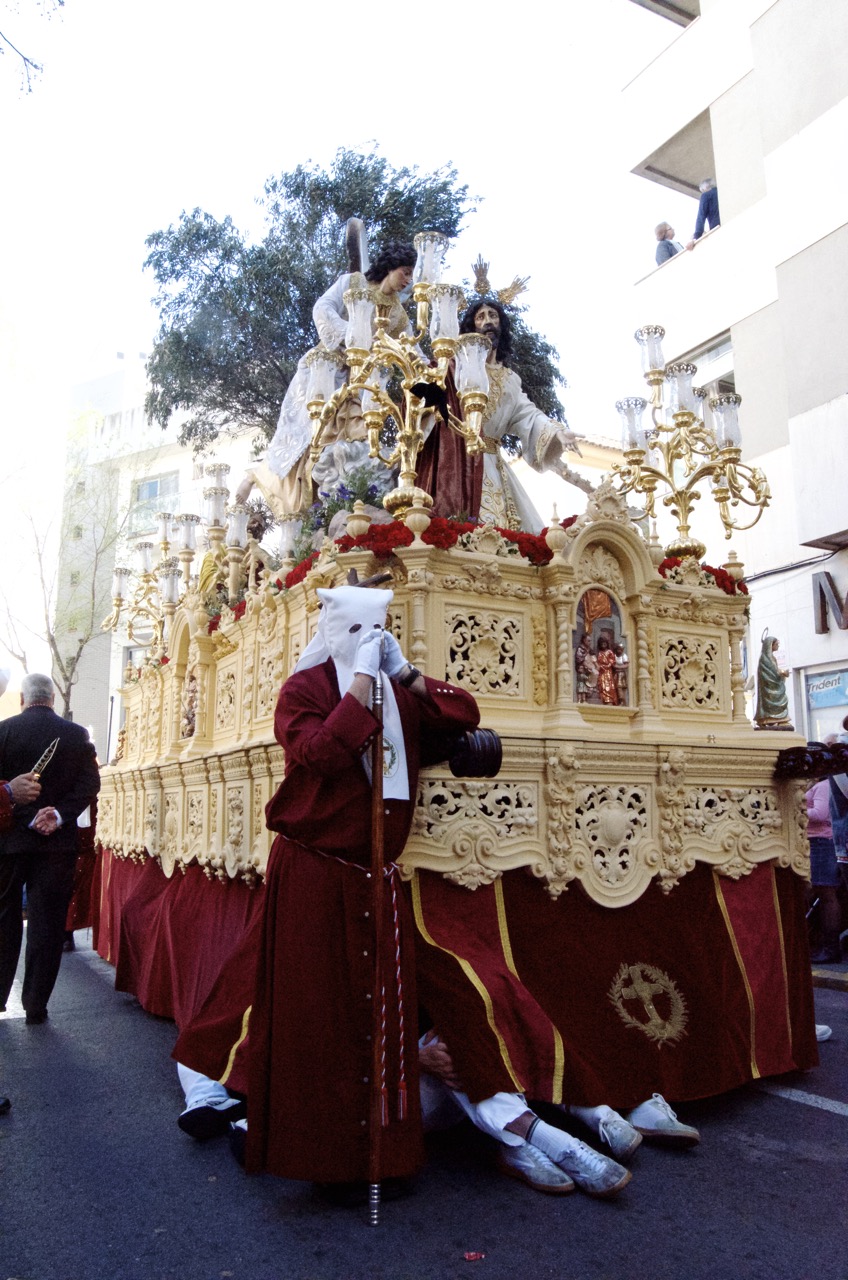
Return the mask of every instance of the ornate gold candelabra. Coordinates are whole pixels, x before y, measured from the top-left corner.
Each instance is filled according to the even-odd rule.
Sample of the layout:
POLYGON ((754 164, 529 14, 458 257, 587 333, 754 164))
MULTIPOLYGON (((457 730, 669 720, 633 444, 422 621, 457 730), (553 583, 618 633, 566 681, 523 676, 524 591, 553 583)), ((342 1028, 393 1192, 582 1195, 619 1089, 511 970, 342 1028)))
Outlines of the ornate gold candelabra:
MULTIPOLYGON (((167 511, 157 514, 159 561, 153 564, 154 542, 138 542, 133 549, 139 560, 137 571, 118 566, 113 572, 112 610, 101 626, 103 630, 117 631, 123 625, 128 641, 146 647, 146 662, 160 661, 167 653, 173 616, 178 606, 197 586, 197 576, 192 574, 197 551, 196 532, 202 517, 194 514, 173 515, 167 511), (176 549, 171 541, 175 534, 178 539, 176 549)), ((229 605, 234 605, 243 584, 245 548, 253 545, 247 533, 248 509, 240 504, 227 508, 228 489, 225 480, 230 469, 227 464, 212 463, 205 470, 211 483, 203 492, 205 505, 203 521, 211 555, 222 581, 227 581, 229 605)), ((257 589, 256 576, 253 572, 253 589, 257 589)))
POLYGON ((488 339, 476 334, 460 335, 458 312, 463 296, 459 287, 441 283, 442 262, 449 240, 438 232, 425 232, 414 237, 418 256, 413 277, 413 295, 416 305, 416 332, 395 338, 386 331, 392 299, 387 295, 385 306, 373 300, 372 292, 362 289, 348 290, 344 296, 348 317, 344 354, 317 349, 306 359, 311 373, 306 401, 313 424, 309 469, 317 461, 337 412, 348 402, 359 402, 367 427, 370 455, 389 468, 399 467, 399 484, 382 498, 384 507, 398 519, 415 509, 425 517, 433 498, 416 485, 418 456, 425 440, 424 419, 428 413, 441 412, 451 429, 462 436, 470 453, 483 451, 482 419, 488 398, 488 379, 485 366, 490 347, 488 339), (462 419, 448 408, 446 386, 451 359, 456 361, 456 386, 463 414, 462 419), (436 364, 431 365, 418 346, 428 329, 436 364), (388 392, 390 383, 401 391, 399 401, 388 392), (346 381, 336 388, 340 370, 348 370, 346 381))
POLYGON ((642 416, 649 402, 641 397, 630 397, 615 403, 622 420, 623 463, 612 468, 622 493, 636 492, 644 495, 646 513, 654 518, 656 491, 666 488, 662 501, 677 519, 678 537, 665 547, 666 556, 703 558, 707 547, 689 533, 693 505, 700 497, 699 486, 708 481, 728 539, 734 529, 750 529, 759 519, 771 496, 767 480, 761 469, 742 463, 738 411, 742 398, 733 393, 719 395, 709 400, 713 424, 708 426, 703 405, 707 393, 693 389, 692 380, 698 368, 687 362, 665 365, 661 348, 664 328, 648 324, 634 334, 642 352, 643 374, 650 390, 651 426, 642 427, 642 416), (747 523, 740 522, 740 504, 754 513, 747 523), (695 406, 698 399, 702 401, 700 418, 695 406))

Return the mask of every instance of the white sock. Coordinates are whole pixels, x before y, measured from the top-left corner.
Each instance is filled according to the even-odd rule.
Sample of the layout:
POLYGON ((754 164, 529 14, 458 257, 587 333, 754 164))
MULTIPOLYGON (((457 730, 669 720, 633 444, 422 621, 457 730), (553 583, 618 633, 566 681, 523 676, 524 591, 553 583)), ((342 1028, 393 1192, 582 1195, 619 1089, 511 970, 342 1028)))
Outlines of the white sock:
POLYGON ((572 1136, 538 1118, 533 1123, 526 1136, 526 1141, 535 1146, 555 1162, 561 1159, 576 1146, 576 1141, 572 1136))
POLYGON ((610 1108, 604 1106, 594 1107, 587 1107, 572 1105, 564 1106, 565 1113, 582 1122, 598 1136, 601 1122, 605 1117, 610 1108))

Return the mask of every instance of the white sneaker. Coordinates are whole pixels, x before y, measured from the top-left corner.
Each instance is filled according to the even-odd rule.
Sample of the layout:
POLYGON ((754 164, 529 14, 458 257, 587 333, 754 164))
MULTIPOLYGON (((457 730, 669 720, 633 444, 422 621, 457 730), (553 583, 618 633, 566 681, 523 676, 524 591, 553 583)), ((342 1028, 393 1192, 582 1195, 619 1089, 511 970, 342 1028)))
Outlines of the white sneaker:
POLYGON ((556 1164, 583 1190, 588 1194, 600 1198, 611 1197, 628 1184, 632 1177, 631 1173, 616 1162, 597 1152, 579 1140, 574 1140, 574 1144, 556 1164))
POLYGON ((828 1040, 832 1034, 832 1028, 825 1024, 815 1024, 816 1039, 819 1043, 828 1040))
POLYGON ((618 1161, 626 1161, 635 1153, 642 1141, 642 1135, 624 1118, 607 1105, 598 1109, 599 1113, 598 1117, 599 1123, 598 1136, 610 1149, 613 1157, 618 1161))
POLYGON ((660 1094, 654 1093, 651 1098, 630 1111, 626 1117, 627 1121, 643 1136, 657 1143, 673 1146, 693 1146, 699 1143, 700 1137, 698 1130, 679 1121, 676 1114, 660 1094))
POLYGON ((538 1148, 525 1141, 516 1146, 499 1143, 497 1160, 498 1166, 503 1173, 523 1181, 536 1190, 550 1194, 564 1195, 573 1192, 575 1188, 574 1181, 538 1148))

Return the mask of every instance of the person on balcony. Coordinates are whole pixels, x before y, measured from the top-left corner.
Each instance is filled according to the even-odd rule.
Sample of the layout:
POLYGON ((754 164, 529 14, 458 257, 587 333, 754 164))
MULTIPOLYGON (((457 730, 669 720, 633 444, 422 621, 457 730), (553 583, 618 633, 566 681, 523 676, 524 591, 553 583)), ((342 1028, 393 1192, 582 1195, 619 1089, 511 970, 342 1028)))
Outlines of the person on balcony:
POLYGON ((679 241, 675 240, 675 230, 668 222, 662 222, 656 226, 655 231, 657 241, 656 256, 656 265, 661 265, 669 259, 683 251, 684 247, 679 241))
POLYGON ((713 178, 709 177, 703 180, 699 185, 700 196, 695 229, 692 240, 686 246, 687 250, 693 250, 695 243, 704 235, 705 225, 711 231, 720 226, 720 215, 717 189, 713 178))

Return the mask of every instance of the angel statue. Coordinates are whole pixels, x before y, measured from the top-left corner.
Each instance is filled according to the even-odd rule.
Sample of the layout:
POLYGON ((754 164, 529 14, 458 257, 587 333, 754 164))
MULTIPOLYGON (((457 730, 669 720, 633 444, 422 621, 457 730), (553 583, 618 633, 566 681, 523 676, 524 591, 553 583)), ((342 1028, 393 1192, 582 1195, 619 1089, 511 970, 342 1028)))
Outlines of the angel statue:
POLYGON ((262 460, 250 467, 236 493, 236 502, 245 502, 255 484, 277 517, 289 523, 313 503, 313 485, 328 492, 353 472, 368 473, 380 493, 390 489, 394 476, 378 459, 370 459, 366 428, 358 399, 347 400, 324 429, 320 440, 321 452, 309 476, 308 462, 312 437, 312 425, 306 401, 309 378, 309 360, 313 352, 338 352, 336 391, 347 379, 347 367, 343 356, 347 319, 344 295, 349 289, 365 289, 375 304, 374 317, 387 316, 385 329, 393 338, 412 330, 400 296, 410 283, 417 254, 412 245, 393 241, 383 247, 369 266, 362 225, 357 218, 348 222, 347 237, 350 271, 343 273, 315 304, 312 315, 321 342, 302 357, 283 400, 276 430, 262 460))

